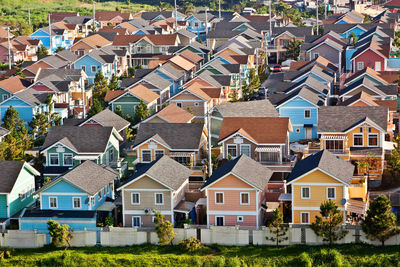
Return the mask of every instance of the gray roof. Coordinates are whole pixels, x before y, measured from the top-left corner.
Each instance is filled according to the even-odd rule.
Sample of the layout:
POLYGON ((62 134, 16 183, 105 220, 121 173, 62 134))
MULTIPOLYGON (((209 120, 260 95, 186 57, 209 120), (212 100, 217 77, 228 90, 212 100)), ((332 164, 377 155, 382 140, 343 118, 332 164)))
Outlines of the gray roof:
POLYGON ((341 90, 340 91, 340 96, 344 95, 348 92, 353 90, 361 86, 364 86, 378 92, 379 93, 383 95, 397 95, 398 90, 397 85, 380 85, 376 83, 370 79, 366 76, 364 76, 364 77, 358 80, 357 80, 341 90))
POLYGON ((79 58, 79 56, 69 50, 63 50, 59 52, 54 56, 58 56, 70 62, 73 62, 79 58))
POLYGON ((176 32, 178 35, 182 35, 187 37, 190 38, 196 38, 197 36, 197 35, 185 29, 181 29, 176 32))
POLYGON ((147 75, 142 79, 161 89, 162 90, 168 88, 173 84, 172 82, 164 78, 163 78, 155 73, 151 73, 147 75))
POLYGON ((108 109, 104 109, 104 110, 90 118, 87 121, 91 119, 95 120, 104 126, 109 127, 113 127, 119 132, 130 125, 130 122, 121 117, 110 110, 108 109))
POLYGON ((80 25, 85 24, 92 21, 93 17, 91 16, 72 16, 70 17, 66 17, 65 16, 64 21, 70 24, 76 24, 80 25))
POLYGON ((224 117, 279 117, 279 114, 273 106, 269 100, 255 100, 257 101, 237 102, 229 103, 218 105, 214 108, 224 117))
POLYGON ((9 193, 11 192, 16 181, 22 168, 24 165, 24 161, 0 161, 0 193, 9 193))
POLYGON ((354 169, 354 165, 349 162, 339 158, 332 153, 327 150, 323 150, 314 154, 313 154, 298 162, 297 162, 287 180, 289 182, 317 168, 319 168, 327 173, 344 182, 351 185, 354 169))
POLYGON ((219 179, 230 173, 231 173, 243 179, 253 186, 260 190, 264 190, 267 184, 273 173, 271 170, 243 154, 239 157, 226 163, 217 169, 205 183, 202 188, 204 188, 215 182, 219 179))
POLYGON ((111 55, 106 53, 106 52, 101 49, 96 49, 91 51, 86 55, 93 58, 102 64, 113 64, 116 59, 116 55, 114 54, 111 55))
POLYGON ((289 100, 299 96, 308 101, 318 106, 320 106, 324 105, 324 99, 321 97, 314 91, 306 87, 303 87, 299 89, 290 94, 274 94, 269 97, 269 99, 273 104, 278 106, 284 103, 289 100), (274 95, 285 95, 280 97, 282 98, 278 100, 276 96, 274 99, 274 95))
POLYGON ((273 36, 277 36, 285 32, 288 32, 293 35, 297 37, 302 37, 312 35, 312 27, 276 27, 272 29, 273 36))
POLYGON ((121 187, 129 183, 139 177, 143 175, 147 175, 157 180, 161 183, 175 190, 179 189, 183 183, 187 180, 192 173, 192 171, 186 167, 176 161, 172 159, 168 156, 165 155, 159 159, 148 164, 144 164, 141 168, 138 168, 137 172, 128 180, 121 187))
POLYGON ((104 153, 107 147, 108 141, 112 135, 113 127, 89 127, 67 126, 53 126, 49 131, 45 139, 45 141, 42 147, 42 150, 45 149, 58 142, 60 142, 74 150, 80 153, 104 153))
POLYGON ((179 149, 196 150, 200 148, 201 141, 204 125, 200 123, 141 123, 137 131, 137 135, 134 142, 134 147, 146 141, 151 138, 153 138, 167 146, 171 147, 171 149, 179 149))
POLYGON ((318 132, 344 132, 364 121, 373 122, 385 131, 387 130, 388 107, 380 106, 328 106, 326 107, 320 107, 318 114, 318 132))
POLYGON ((2 127, 0 127, 0 137, 3 137, 10 133, 11 132, 7 129, 2 127))
POLYGON ((79 81, 82 77, 82 69, 42 69, 37 73, 36 80, 42 82, 53 90, 57 92, 68 92, 69 88, 70 82, 75 81, 79 81))
POLYGON ((40 93, 34 89, 32 88, 30 88, 19 92, 14 95, 27 103, 33 106, 42 105, 40 104, 45 104, 47 99, 47 94, 40 93))
POLYGON ((158 68, 159 71, 172 78, 175 80, 177 80, 183 77, 184 75, 184 73, 173 67, 171 63, 167 63, 158 68))

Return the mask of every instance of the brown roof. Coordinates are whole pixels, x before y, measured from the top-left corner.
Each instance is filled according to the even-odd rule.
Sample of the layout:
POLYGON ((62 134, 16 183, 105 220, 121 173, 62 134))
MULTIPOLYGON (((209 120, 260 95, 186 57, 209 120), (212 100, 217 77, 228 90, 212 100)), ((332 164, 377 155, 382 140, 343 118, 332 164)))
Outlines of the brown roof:
POLYGON ((180 55, 185 58, 189 60, 194 63, 197 63, 203 60, 203 58, 195 53, 194 53, 188 49, 186 49, 179 54, 180 55))
POLYGON ((118 25, 119 27, 124 28, 132 32, 134 32, 138 31, 138 28, 131 24, 132 23, 126 22, 122 22, 124 23, 121 23, 118 25))
POLYGON ((112 100, 125 93, 127 91, 120 90, 117 90, 113 91, 107 91, 107 92, 104 99, 107 103, 108 102, 112 100))
POLYGON ((399 79, 398 72, 396 71, 383 71, 379 73, 382 79, 383 79, 390 84, 397 84, 399 79))
POLYGON ((139 40, 143 37, 145 36, 143 35, 116 35, 114 38, 112 45, 115 46, 127 46, 131 43, 137 42, 139 40))
POLYGON ((203 86, 199 85, 201 84, 195 83, 186 88, 186 90, 187 90, 200 97, 206 100, 207 101, 211 100, 211 97, 200 88, 203 86))
POLYGON ((179 67, 185 70, 185 71, 189 71, 196 67, 195 66, 192 62, 183 57, 183 56, 178 55, 173 57, 172 58, 168 60, 173 63, 179 67))
POLYGON ((78 12, 54 12, 50 13, 50 18, 52 22, 56 21, 60 21, 67 17, 71 17, 78 16, 78 12))
POLYGON ((269 15, 240 15, 243 17, 252 22, 267 22, 269 18, 269 15))
POLYGON ((359 100, 363 100, 363 101, 371 106, 384 106, 389 108, 389 111, 397 111, 397 101, 395 100, 380 100, 375 98, 369 94, 363 91, 361 91, 350 98, 340 103, 337 104, 340 106, 350 106, 355 102, 359 100))
POLYGON ((174 104, 170 104, 164 108, 157 113, 157 115, 165 119, 166 120, 170 123, 187 123, 191 121, 194 117, 194 115, 180 108, 174 104))
POLYGON ((142 84, 138 84, 130 89, 129 91, 136 96, 141 99, 147 102, 148 103, 150 103, 158 99, 159 97, 159 95, 149 89, 146 85, 142 84))
POLYGON ((177 34, 175 33, 173 34, 165 34, 149 35, 145 35, 145 38, 155 45, 159 45, 170 46, 175 45, 175 43, 177 38, 177 34))
POLYGON ((380 106, 385 106, 389 108, 389 111, 396 112, 397 110, 397 101, 395 100, 377 100, 379 99, 375 100, 375 103, 379 105, 380 106))
POLYGON ((290 70, 297 70, 309 63, 309 61, 292 61, 290 65, 290 70))
POLYGON ((129 20, 131 17, 131 13, 124 13, 120 11, 96 11, 96 12, 95 16, 97 20, 102 21, 107 21, 111 20, 116 17, 119 16, 124 20, 129 20))
POLYGON ((287 132, 292 130, 291 129, 289 118, 277 117, 239 117, 233 118, 229 117, 223 119, 219 137, 220 141, 233 134, 234 133, 239 132, 244 135, 248 138, 254 141, 259 144, 282 144, 286 143, 287 136, 287 132))
POLYGON ((13 94, 23 90, 27 88, 30 84, 28 81, 17 75, 18 76, 11 77, 7 79, 3 80, 0 81, 0 87, 4 89, 13 94))
POLYGON ((94 35, 89 36, 82 39, 79 41, 83 41, 93 47, 97 47, 98 48, 103 47, 112 43, 108 40, 102 36, 98 34, 94 34, 94 35))
POLYGON ((119 35, 125 35, 127 33, 127 29, 125 28, 115 28, 107 26, 99 30, 99 32, 115 32, 119 35))
MULTIPOLYGON (((8 34, 6 29, 2 27, 0 27, 0 38, 8 38, 8 34)), ((10 38, 14 37, 14 35, 10 32, 9 34, 10 38)))
POLYGON ((238 64, 247 64, 248 60, 248 55, 232 55, 231 57, 235 62, 233 63, 238 64))
POLYGON ((216 99, 220 98, 221 94, 221 88, 199 88, 204 92, 211 98, 218 98, 216 99))
POLYGON ((360 77, 362 74, 366 73, 378 80, 379 80, 384 83, 387 84, 387 81, 380 76, 380 73, 379 73, 371 68, 370 67, 366 67, 368 68, 362 70, 355 73, 345 80, 345 83, 348 83, 356 78, 360 77))

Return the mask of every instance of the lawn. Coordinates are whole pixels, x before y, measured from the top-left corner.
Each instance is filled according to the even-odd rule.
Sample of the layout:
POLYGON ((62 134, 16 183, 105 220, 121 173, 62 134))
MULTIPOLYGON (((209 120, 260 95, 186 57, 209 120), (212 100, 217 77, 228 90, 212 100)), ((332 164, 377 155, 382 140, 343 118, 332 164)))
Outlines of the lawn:
POLYGON ((366 245, 343 245, 330 247, 324 246, 289 246, 280 248, 263 246, 233 247, 214 246, 205 248, 193 254, 183 252, 176 246, 168 246, 140 245, 142 246, 120 247, 111 248, 105 247, 77 248, 65 250, 54 250, 50 248, 15 250, 12 257, 1 262, 1 266, 193 266, 320 266, 400 266, 399 246, 383 247, 374 247, 366 245))

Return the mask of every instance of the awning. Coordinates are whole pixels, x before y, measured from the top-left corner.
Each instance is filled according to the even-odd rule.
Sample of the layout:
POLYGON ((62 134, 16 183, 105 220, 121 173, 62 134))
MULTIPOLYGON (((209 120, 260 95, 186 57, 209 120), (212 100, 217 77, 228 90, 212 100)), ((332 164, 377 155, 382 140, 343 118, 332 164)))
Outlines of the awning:
POLYGON ((96 211, 111 211, 117 206, 112 202, 107 201, 105 202, 96 209, 96 211))
POLYGON ((284 193, 280 194, 280 195, 278 199, 278 201, 291 201, 292 199, 292 194, 287 193, 284 193))
POLYGON ((348 212, 365 215, 367 208, 367 207, 366 203, 362 202, 362 201, 350 199, 349 201, 348 199, 346 210, 348 212))
POLYGON ((94 160, 98 159, 99 156, 97 155, 77 155, 73 157, 76 160, 94 160))
POLYGON ((346 136, 340 135, 325 135, 321 137, 321 139, 328 140, 343 140, 347 137, 346 136))
POLYGON ((198 199, 195 205, 197 206, 198 205, 205 205, 203 206, 207 205, 207 199, 205 198, 202 198, 198 199))
POLYGON ((170 152, 168 155, 171 157, 188 157, 192 156, 194 152, 170 152))
POLYGON ((187 213, 188 213, 195 207, 195 203, 194 202, 190 202, 182 200, 181 200, 175 208, 174 207, 174 212, 187 213))
POLYGON ((276 147, 258 147, 254 150, 257 152, 278 152, 280 151, 280 147, 278 146, 276 147))
POLYGON ((266 204, 267 208, 266 211, 269 212, 273 212, 275 209, 279 208, 279 202, 267 202, 266 204))
POLYGON ((304 127, 307 128, 313 128, 313 124, 304 124, 304 127))
POLYGON ((385 141, 384 142, 384 149, 386 150, 390 150, 390 151, 394 149, 396 144, 395 142, 385 141))

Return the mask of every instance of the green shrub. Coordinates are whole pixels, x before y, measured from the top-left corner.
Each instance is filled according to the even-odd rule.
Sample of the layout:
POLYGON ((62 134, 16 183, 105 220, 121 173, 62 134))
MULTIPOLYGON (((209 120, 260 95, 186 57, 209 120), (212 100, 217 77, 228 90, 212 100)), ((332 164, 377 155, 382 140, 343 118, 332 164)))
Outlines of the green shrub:
POLYGON ((114 226, 114 218, 110 215, 108 215, 105 220, 105 225, 108 226, 114 226))
POLYGON ((304 252, 298 256, 294 258, 291 262, 291 265, 294 266, 299 266, 312 267, 313 265, 313 261, 311 257, 310 257, 308 253, 304 252))
POLYGON ((190 237, 190 238, 183 240, 180 241, 179 244, 183 251, 193 252, 198 250, 202 248, 203 246, 200 240, 194 237, 190 237))
POLYGON ((333 249, 321 249, 319 252, 313 255, 314 261, 314 265, 318 265, 319 266, 321 265, 326 266, 326 265, 334 267, 344 266, 348 264, 344 258, 342 254, 340 254, 337 250, 333 249))

